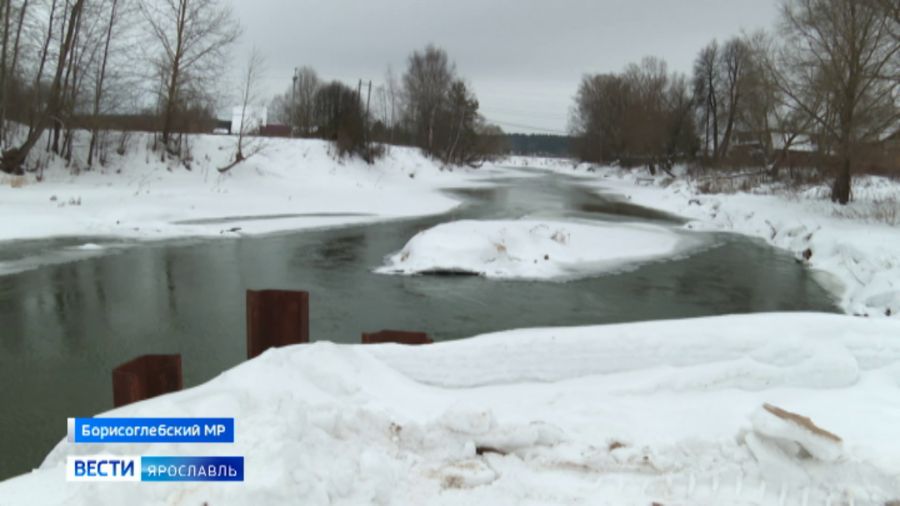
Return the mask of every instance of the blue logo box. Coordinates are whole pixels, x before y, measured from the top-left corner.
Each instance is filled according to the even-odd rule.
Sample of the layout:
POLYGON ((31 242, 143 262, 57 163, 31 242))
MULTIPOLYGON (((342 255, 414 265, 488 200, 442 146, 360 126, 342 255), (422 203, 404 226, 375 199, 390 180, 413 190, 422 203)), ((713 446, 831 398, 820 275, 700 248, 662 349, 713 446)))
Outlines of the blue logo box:
POLYGON ((141 460, 141 482, 244 482, 244 458, 232 456, 224 457, 215 456, 205 457, 166 457, 144 456, 141 460))
POLYGON ((69 418, 68 423, 68 441, 74 443, 234 443, 234 418, 69 418))

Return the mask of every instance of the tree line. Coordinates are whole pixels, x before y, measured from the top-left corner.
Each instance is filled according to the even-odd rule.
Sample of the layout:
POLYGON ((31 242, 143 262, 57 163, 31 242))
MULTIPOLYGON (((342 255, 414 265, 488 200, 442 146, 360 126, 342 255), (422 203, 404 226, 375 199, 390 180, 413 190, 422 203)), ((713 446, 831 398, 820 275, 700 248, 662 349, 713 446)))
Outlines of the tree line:
POLYGON ((900 5, 896 0, 782 0, 777 30, 737 36, 723 42, 714 40, 698 51, 691 77, 668 71, 665 62, 651 57, 630 65, 623 72, 584 76, 577 93, 571 121, 575 154, 585 161, 647 166, 652 171, 667 170, 677 161, 690 161, 712 167, 754 164, 764 166, 774 178, 799 145, 818 154, 815 163, 833 170, 832 200, 845 205, 851 198, 851 176, 884 149, 886 141, 900 132, 900 5))
POLYGON ((86 163, 88 167, 105 159, 108 145, 106 128, 113 116, 141 112, 140 127, 157 132, 156 146, 163 155, 180 156, 184 148, 184 133, 203 130, 211 123, 229 48, 240 36, 240 27, 229 7, 217 0, 5 0, 0 3, 0 141, 3 147, 0 172, 23 173, 28 156, 40 141, 45 140, 47 149, 71 162, 73 141, 77 129, 88 130, 90 138, 86 163))
MULTIPOLYGON (((37 146, 73 164, 103 164, 113 146, 111 130, 138 130, 154 132, 153 147, 162 159, 173 158, 189 163, 188 134, 214 130, 217 106, 229 93, 222 88, 233 46, 241 34, 241 26, 225 0, 0 0, 0 172, 19 174, 40 169, 27 160, 37 146), (89 138, 86 161, 73 161, 74 138, 87 132, 89 138)), ((341 154, 359 155, 369 160, 378 155, 378 142, 414 145, 443 163, 477 165, 497 151, 498 128, 488 125, 479 113, 479 102, 443 49, 430 46, 409 55, 407 72, 399 79, 391 75, 372 97, 368 89, 350 87, 339 82, 322 82, 309 67, 298 72, 287 94, 274 101, 273 115, 290 125, 298 135, 333 140, 341 154)), ((251 97, 256 98, 262 58, 254 51, 237 94, 246 113, 251 97)), ((235 164, 245 157, 243 124, 236 149, 235 164)))
POLYGON ((528 155, 563 158, 571 156, 571 148, 572 138, 567 136, 546 134, 521 134, 509 133, 504 136, 508 149, 509 153, 516 155, 528 155))
POLYGON ((359 154, 369 160, 373 154, 371 143, 408 145, 420 148, 423 152, 445 164, 477 166, 503 151, 503 133, 498 127, 488 124, 479 112, 479 102, 470 87, 458 74, 455 66, 444 49, 430 45, 409 55, 404 74, 398 78, 390 67, 386 72, 385 83, 373 89, 371 83, 360 82, 356 88, 338 81, 324 82, 310 66, 298 69, 287 91, 273 100, 269 108, 277 120, 290 126, 293 132, 300 136, 333 140, 340 153, 359 154))

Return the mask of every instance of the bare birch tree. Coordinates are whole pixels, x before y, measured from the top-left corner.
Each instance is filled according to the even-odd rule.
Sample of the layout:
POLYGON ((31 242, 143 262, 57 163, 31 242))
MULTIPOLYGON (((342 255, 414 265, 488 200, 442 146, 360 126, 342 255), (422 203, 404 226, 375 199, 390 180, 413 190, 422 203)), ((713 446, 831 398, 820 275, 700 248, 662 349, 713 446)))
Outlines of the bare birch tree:
POLYGON ((95 87, 93 97, 93 109, 94 123, 92 128, 87 161, 88 166, 92 165, 97 147, 99 132, 99 126, 97 125, 96 118, 101 112, 101 105, 103 101, 104 88, 107 72, 107 66, 109 62, 110 46, 112 40, 115 27, 120 13, 119 6, 119 0, 110 0, 108 22, 107 20, 101 59, 99 67, 97 71, 95 87))
POLYGON ((141 8, 150 30, 151 37, 156 44, 155 66, 160 85, 160 98, 162 120, 161 140, 165 150, 176 156, 180 155, 180 148, 173 143, 173 134, 178 128, 179 114, 185 110, 189 99, 208 96, 223 72, 225 58, 230 47, 239 37, 240 27, 229 5, 218 0, 142 0, 141 8))
POLYGON ((248 153, 244 151, 245 146, 244 142, 247 135, 254 126, 258 127, 261 125, 255 125, 247 118, 251 115, 251 110, 257 106, 260 100, 259 87, 264 70, 264 59, 261 53, 254 47, 249 56, 241 80, 240 98, 241 102, 241 117, 239 125, 237 145, 234 162, 218 170, 223 173, 229 170, 257 152, 256 150, 248 153))

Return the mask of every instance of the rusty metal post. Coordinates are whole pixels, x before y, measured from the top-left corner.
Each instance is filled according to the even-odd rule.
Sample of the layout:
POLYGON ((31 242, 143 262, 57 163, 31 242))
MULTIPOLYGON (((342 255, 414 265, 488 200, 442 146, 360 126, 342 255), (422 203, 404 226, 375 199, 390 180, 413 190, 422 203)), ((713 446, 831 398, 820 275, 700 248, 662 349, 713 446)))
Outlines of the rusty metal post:
POLYGON ((383 331, 372 333, 362 333, 362 344, 369 344, 394 343, 409 345, 417 345, 432 344, 433 340, 428 337, 427 333, 423 332, 418 332, 395 330, 381 330, 383 331))
POLYGON ((256 357, 269 348, 309 342, 309 293, 302 291, 268 290, 248 290, 246 294, 247 346, 248 359, 256 357))
POLYGON ((183 386, 182 366, 181 355, 146 355, 138 357, 115 368, 112 372, 114 406, 118 407, 164 394, 181 390, 183 386))

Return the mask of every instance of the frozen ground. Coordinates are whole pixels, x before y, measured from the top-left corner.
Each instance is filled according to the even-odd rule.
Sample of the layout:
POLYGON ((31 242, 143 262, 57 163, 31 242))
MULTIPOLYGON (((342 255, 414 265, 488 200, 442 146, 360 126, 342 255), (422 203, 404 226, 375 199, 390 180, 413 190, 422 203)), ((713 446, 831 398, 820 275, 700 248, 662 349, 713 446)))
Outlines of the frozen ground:
MULTIPOLYGON (((673 180, 667 176, 649 177, 646 170, 628 171, 607 167, 576 166, 563 160, 547 160, 541 167, 565 174, 581 176, 601 192, 622 196, 631 202, 681 215, 693 220, 685 226, 690 229, 729 231, 761 238, 773 245, 793 252, 800 261, 825 274, 823 284, 832 288, 838 296, 840 304, 847 313, 861 316, 880 317, 900 315, 900 182, 878 177, 857 177, 854 187, 854 201, 847 207, 829 202, 827 187, 814 186, 795 192, 763 187, 751 192, 706 194, 697 189, 704 181, 689 181, 683 176, 673 180)), ((521 166, 527 159, 517 161, 521 166)))
POLYGON ((392 274, 420 274, 437 273, 476 274, 491 278, 514 279, 566 279, 619 269, 627 265, 662 257, 670 257, 686 247, 690 241, 673 230, 664 227, 642 224, 536 220, 518 220, 480 221, 470 220, 445 223, 419 233, 408 242, 403 249, 387 259, 386 264, 378 272, 392 274))
POLYGON ((168 505, 287 504, 459 504, 724 505, 878 505, 900 498, 900 390, 900 339, 900 322, 814 314, 763 314, 608 326, 511 331, 425 347, 302 345, 268 352, 196 388, 105 413, 120 416, 236 416, 236 444, 225 449, 216 445, 108 445, 103 448, 60 443, 37 471, 0 484, 0 505, 164 504, 168 505), (65 484, 65 456, 101 452, 127 454, 233 454, 246 456, 248 480, 243 484, 65 484), (765 403, 811 418, 817 429, 762 409, 765 403))
MULTIPOLYGON (((190 171, 176 162, 163 162, 147 147, 151 141, 148 135, 134 134, 123 157, 111 152, 108 165, 74 175, 74 167, 85 165, 78 161, 66 169, 60 159, 52 159, 39 184, 32 173, 22 177, 0 176, 0 212, 5 218, 0 229, 0 241, 67 236, 149 239, 265 233, 440 213, 456 207, 458 202, 439 191, 443 188, 475 185, 477 181, 496 174, 490 166, 478 171, 445 171, 413 149, 390 147, 387 156, 370 166, 357 159, 336 161, 323 140, 263 139, 263 151, 222 175, 216 170, 230 163, 236 138, 228 136, 192 136, 190 171)), ((76 156, 84 150, 80 144, 75 148, 76 156)), ((48 156, 40 151, 35 158, 48 156)), ((46 163, 36 159, 31 163, 46 163)))

